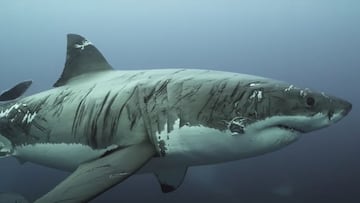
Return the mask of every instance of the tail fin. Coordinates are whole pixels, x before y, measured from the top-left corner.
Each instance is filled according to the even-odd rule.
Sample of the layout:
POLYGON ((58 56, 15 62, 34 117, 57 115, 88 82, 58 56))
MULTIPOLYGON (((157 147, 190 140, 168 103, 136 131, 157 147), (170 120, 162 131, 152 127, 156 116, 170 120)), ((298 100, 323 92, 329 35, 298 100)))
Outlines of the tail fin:
POLYGON ((0 94, 0 101, 8 101, 16 99, 22 95, 30 86, 32 83, 32 81, 24 81, 19 83, 10 89, 5 91, 4 92, 0 94))

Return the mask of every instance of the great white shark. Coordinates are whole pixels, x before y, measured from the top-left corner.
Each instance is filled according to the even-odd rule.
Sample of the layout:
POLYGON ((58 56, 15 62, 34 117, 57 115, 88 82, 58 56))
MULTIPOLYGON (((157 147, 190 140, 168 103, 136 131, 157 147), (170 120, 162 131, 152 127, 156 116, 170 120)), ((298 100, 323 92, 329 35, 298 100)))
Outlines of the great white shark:
POLYGON ((281 81, 255 76, 236 73, 208 70, 174 69, 124 71, 114 70, 94 45, 83 37, 75 34, 68 34, 67 39, 67 51, 65 67, 61 76, 52 89, 26 97, 20 97, 31 84, 31 81, 22 82, 0 95, 0 157, 14 156, 23 162, 28 161, 63 170, 73 171, 71 175, 46 194, 35 201, 39 203, 60 202, 87 202, 135 173, 154 173, 158 179, 163 192, 171 192, 181 185, 188 167, 232 161, 264 154, 280 149, 296 141, 304 134, 332 125, 347 115, 352 106, 349 102, 324 93, 298 87, 281 81))

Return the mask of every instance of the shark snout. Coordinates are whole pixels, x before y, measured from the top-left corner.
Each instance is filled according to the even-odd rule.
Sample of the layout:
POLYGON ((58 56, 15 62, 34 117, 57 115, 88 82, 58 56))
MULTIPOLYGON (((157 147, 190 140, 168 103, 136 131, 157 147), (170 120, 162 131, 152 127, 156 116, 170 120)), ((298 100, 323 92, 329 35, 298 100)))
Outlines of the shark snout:
POLYGON ((338 98, 336 105, 336 106, 328 111, 328 120, 332 122, 330 123, 334 123, 337 122, 343 118, 348 115, 352 108, 352 104, 350 102, 343 100, 339 100, 338 98))
POLYGON ((352 108, 352 104, 351 103, 347 101, 343 101, 343 105, 344 107, 342 113, 343 117, 344 117, 350 112, 352 108))

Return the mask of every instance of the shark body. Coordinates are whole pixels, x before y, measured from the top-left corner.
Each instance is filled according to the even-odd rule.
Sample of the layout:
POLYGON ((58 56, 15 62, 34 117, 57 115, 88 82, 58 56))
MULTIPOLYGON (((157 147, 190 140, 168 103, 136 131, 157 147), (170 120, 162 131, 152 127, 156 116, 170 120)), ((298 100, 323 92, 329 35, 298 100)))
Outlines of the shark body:
POLYGON ((128 71, 115 71, 91 42, 79 35, 69 34, 65 67, 61 77, 54 85, 55 88, 27 97, 15 100, 30 86, 31 81, 20 83, 0 96, 0 101, 8 101, 0 107, 0 156, 14 156, 21 160, 28 161, 63 170, 74 171, 70 176, 36 202, 87 202, 108 189, 135 173, 155 173, 160 183, 163 192, 171 192, 181 184, 189 166, 220 163, 255 156, 274 151, 290 144, 300 138, 302 134, 326 127, 346 116, 351 109, 351 104, 341 99, 307 89, 298 88, 286 83, 266 78, 242 74, 207 70, 176 69, 128 71))

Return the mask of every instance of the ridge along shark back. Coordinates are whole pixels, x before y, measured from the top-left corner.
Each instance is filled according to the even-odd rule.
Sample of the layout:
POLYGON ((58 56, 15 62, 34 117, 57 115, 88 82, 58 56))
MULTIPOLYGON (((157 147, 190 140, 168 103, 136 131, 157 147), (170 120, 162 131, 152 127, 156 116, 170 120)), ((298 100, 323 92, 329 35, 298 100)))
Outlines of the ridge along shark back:
POLYGON ((0 111, 0 157, 14 156, 23 162, 28 161, 63 170, 73 171, 71 175, 35 202, 87 202, 135 173, 155 173, 163 192, 172 192, 181 185, 188 167, 232 161, 264 154, 280 149, 296 141, 304 134, 332 125, 347 115, 353 106, 348 102, 326 94, 300 88, 276 80, 249 75, 219 71, 184 69, 143 70, 133 71, 115 71, 93 44, 81 36, 69 33, 65 67, 60 79, 54 84, 55 88, 23 98, 19 98, 31 84, 31 81, 22 82, 0 95, 1 104, 0 111))

